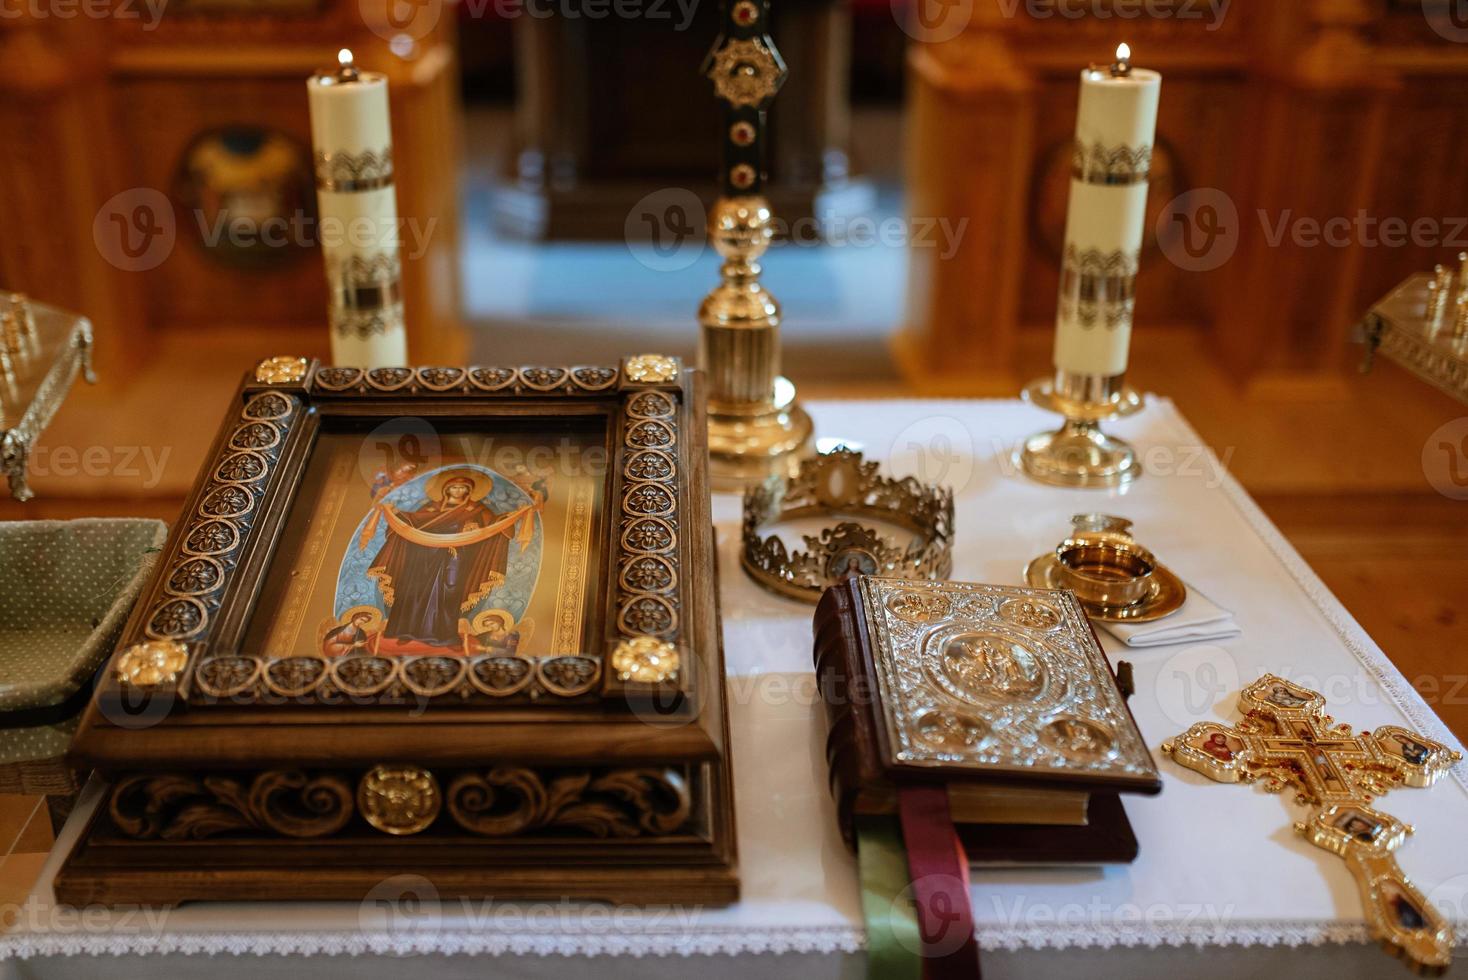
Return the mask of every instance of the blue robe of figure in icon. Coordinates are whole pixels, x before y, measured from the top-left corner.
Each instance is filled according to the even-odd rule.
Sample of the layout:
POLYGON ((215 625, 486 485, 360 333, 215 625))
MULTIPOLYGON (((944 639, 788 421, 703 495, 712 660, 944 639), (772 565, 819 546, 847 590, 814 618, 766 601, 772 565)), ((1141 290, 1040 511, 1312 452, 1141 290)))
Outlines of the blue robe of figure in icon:
MULTIPOLYGON (((464 615, 504 581, 512 527, 481 542, 460 546, 428 545, 410 541, 389 527, 386 542, 369 566, 368 577, 377 580, 389 611, 382 632, 383 639, 455 648, 461 644, 460 623, 464 615)), ((404 523, 429 535, 447 536, 490 527, 501 516, 470 496, 475 488, 472 479, 451 479, 442 486, 441 498, 414 512, 399 512, 396 516, 404 523)))

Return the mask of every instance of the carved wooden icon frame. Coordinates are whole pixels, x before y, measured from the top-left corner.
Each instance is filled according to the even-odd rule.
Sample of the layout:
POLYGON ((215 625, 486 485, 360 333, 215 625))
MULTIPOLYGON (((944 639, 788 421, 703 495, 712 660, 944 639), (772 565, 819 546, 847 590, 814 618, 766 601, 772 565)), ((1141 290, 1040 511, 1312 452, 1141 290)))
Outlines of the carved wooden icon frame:
POLYGON ((423 875, 440 895, 723 903, 737 897, 732 795, 703 422, 696 375, 671 358, 643 354, 611 367, 338 368, 289 357, 266 360, 243 385, 72 746, 76 764, 97 769, 110 785, 57 879, 58 896, 76 904, 263 898, 360 899, 394 872, 423 875), (406 416, 461 433, 583 424, 603 436, 607 463, 585 592, 591 612, 565 636, 584 638, 582 648, 528 652, 485 647, 386 655, 364 643, 342 645, 340 656, 261 643, 258 617, 273 615, 301 507, 315 506, 307 479, 314 455, 334 431, 357 431, 406 416))

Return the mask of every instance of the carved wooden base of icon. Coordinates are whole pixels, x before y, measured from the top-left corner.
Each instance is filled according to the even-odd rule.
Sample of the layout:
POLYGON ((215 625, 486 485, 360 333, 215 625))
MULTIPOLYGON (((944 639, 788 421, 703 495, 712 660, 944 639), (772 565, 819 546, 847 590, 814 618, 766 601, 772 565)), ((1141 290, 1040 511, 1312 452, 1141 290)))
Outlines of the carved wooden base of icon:
POLYGON ((394 874, 417 874, 440 896, 463 895, 590 898, 614 902, 731 901, 737 896, 737 882, 720 860, 720 792, 710 766, 540 769, 505 764, 435 771, 407 765, 383 765, 363 772, 283 770, 220 774, 159 773, 130 775, 110 787, 81 845, 57 879, 58 897, 75 905, 265 898, 362 899, 394 874), (177 867, 182 847, 192 856, 189 871, 177 867), (649 864, 628 875, 627 864, 649 864))

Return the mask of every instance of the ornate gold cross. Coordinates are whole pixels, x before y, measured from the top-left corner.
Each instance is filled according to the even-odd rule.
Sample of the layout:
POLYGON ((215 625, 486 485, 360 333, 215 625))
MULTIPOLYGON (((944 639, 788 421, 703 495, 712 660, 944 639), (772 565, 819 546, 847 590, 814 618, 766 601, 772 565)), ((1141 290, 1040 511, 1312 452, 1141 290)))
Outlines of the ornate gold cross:
POLYGON ((1324 696, 1269 674, 1243 690, 1238 703, 1245 720, 1233 727, 1210 721, 1193 725, 1183 736, 1163 742, 1162 751, 1178 763, 1220 782, 1262 781, 1266 790, 1277 793, 1292 787, 1300 804, 1314 808, 1308 820, 1294 824, 1297 831, 1314 845, 1343 857, 1360 890, 1369 930, 1386 950, 1406 960, 1421 975, 1440 975, 1450 964, 1454 937, 1452 928, 1400 869, 1393 854, 1414 828, 1369 806, 1375 798, 1398 786, 1429 787, 1462 758, 1457 752, 1406 729, 1390 725, 1357 734, 1325 713, 1324 696))

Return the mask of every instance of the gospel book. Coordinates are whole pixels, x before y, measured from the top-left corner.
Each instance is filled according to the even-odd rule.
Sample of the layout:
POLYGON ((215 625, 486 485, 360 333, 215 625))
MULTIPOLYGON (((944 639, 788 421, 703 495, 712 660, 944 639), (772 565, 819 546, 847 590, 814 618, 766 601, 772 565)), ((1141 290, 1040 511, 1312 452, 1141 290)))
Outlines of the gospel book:
POLYGON ((852 844, 857 815, 894 813, 902 786, 938 783, 946 788, 951 816, 971 863, 1114 863, 1134 860, 1138 847, 1118 794, 1156 794, 1161 790, 1160 776, 1081 606, 1072 593, 985 585, 860 577, 827 590, 814 620, 816 668, 829 725, 826 755, 844 837, 852 844))

